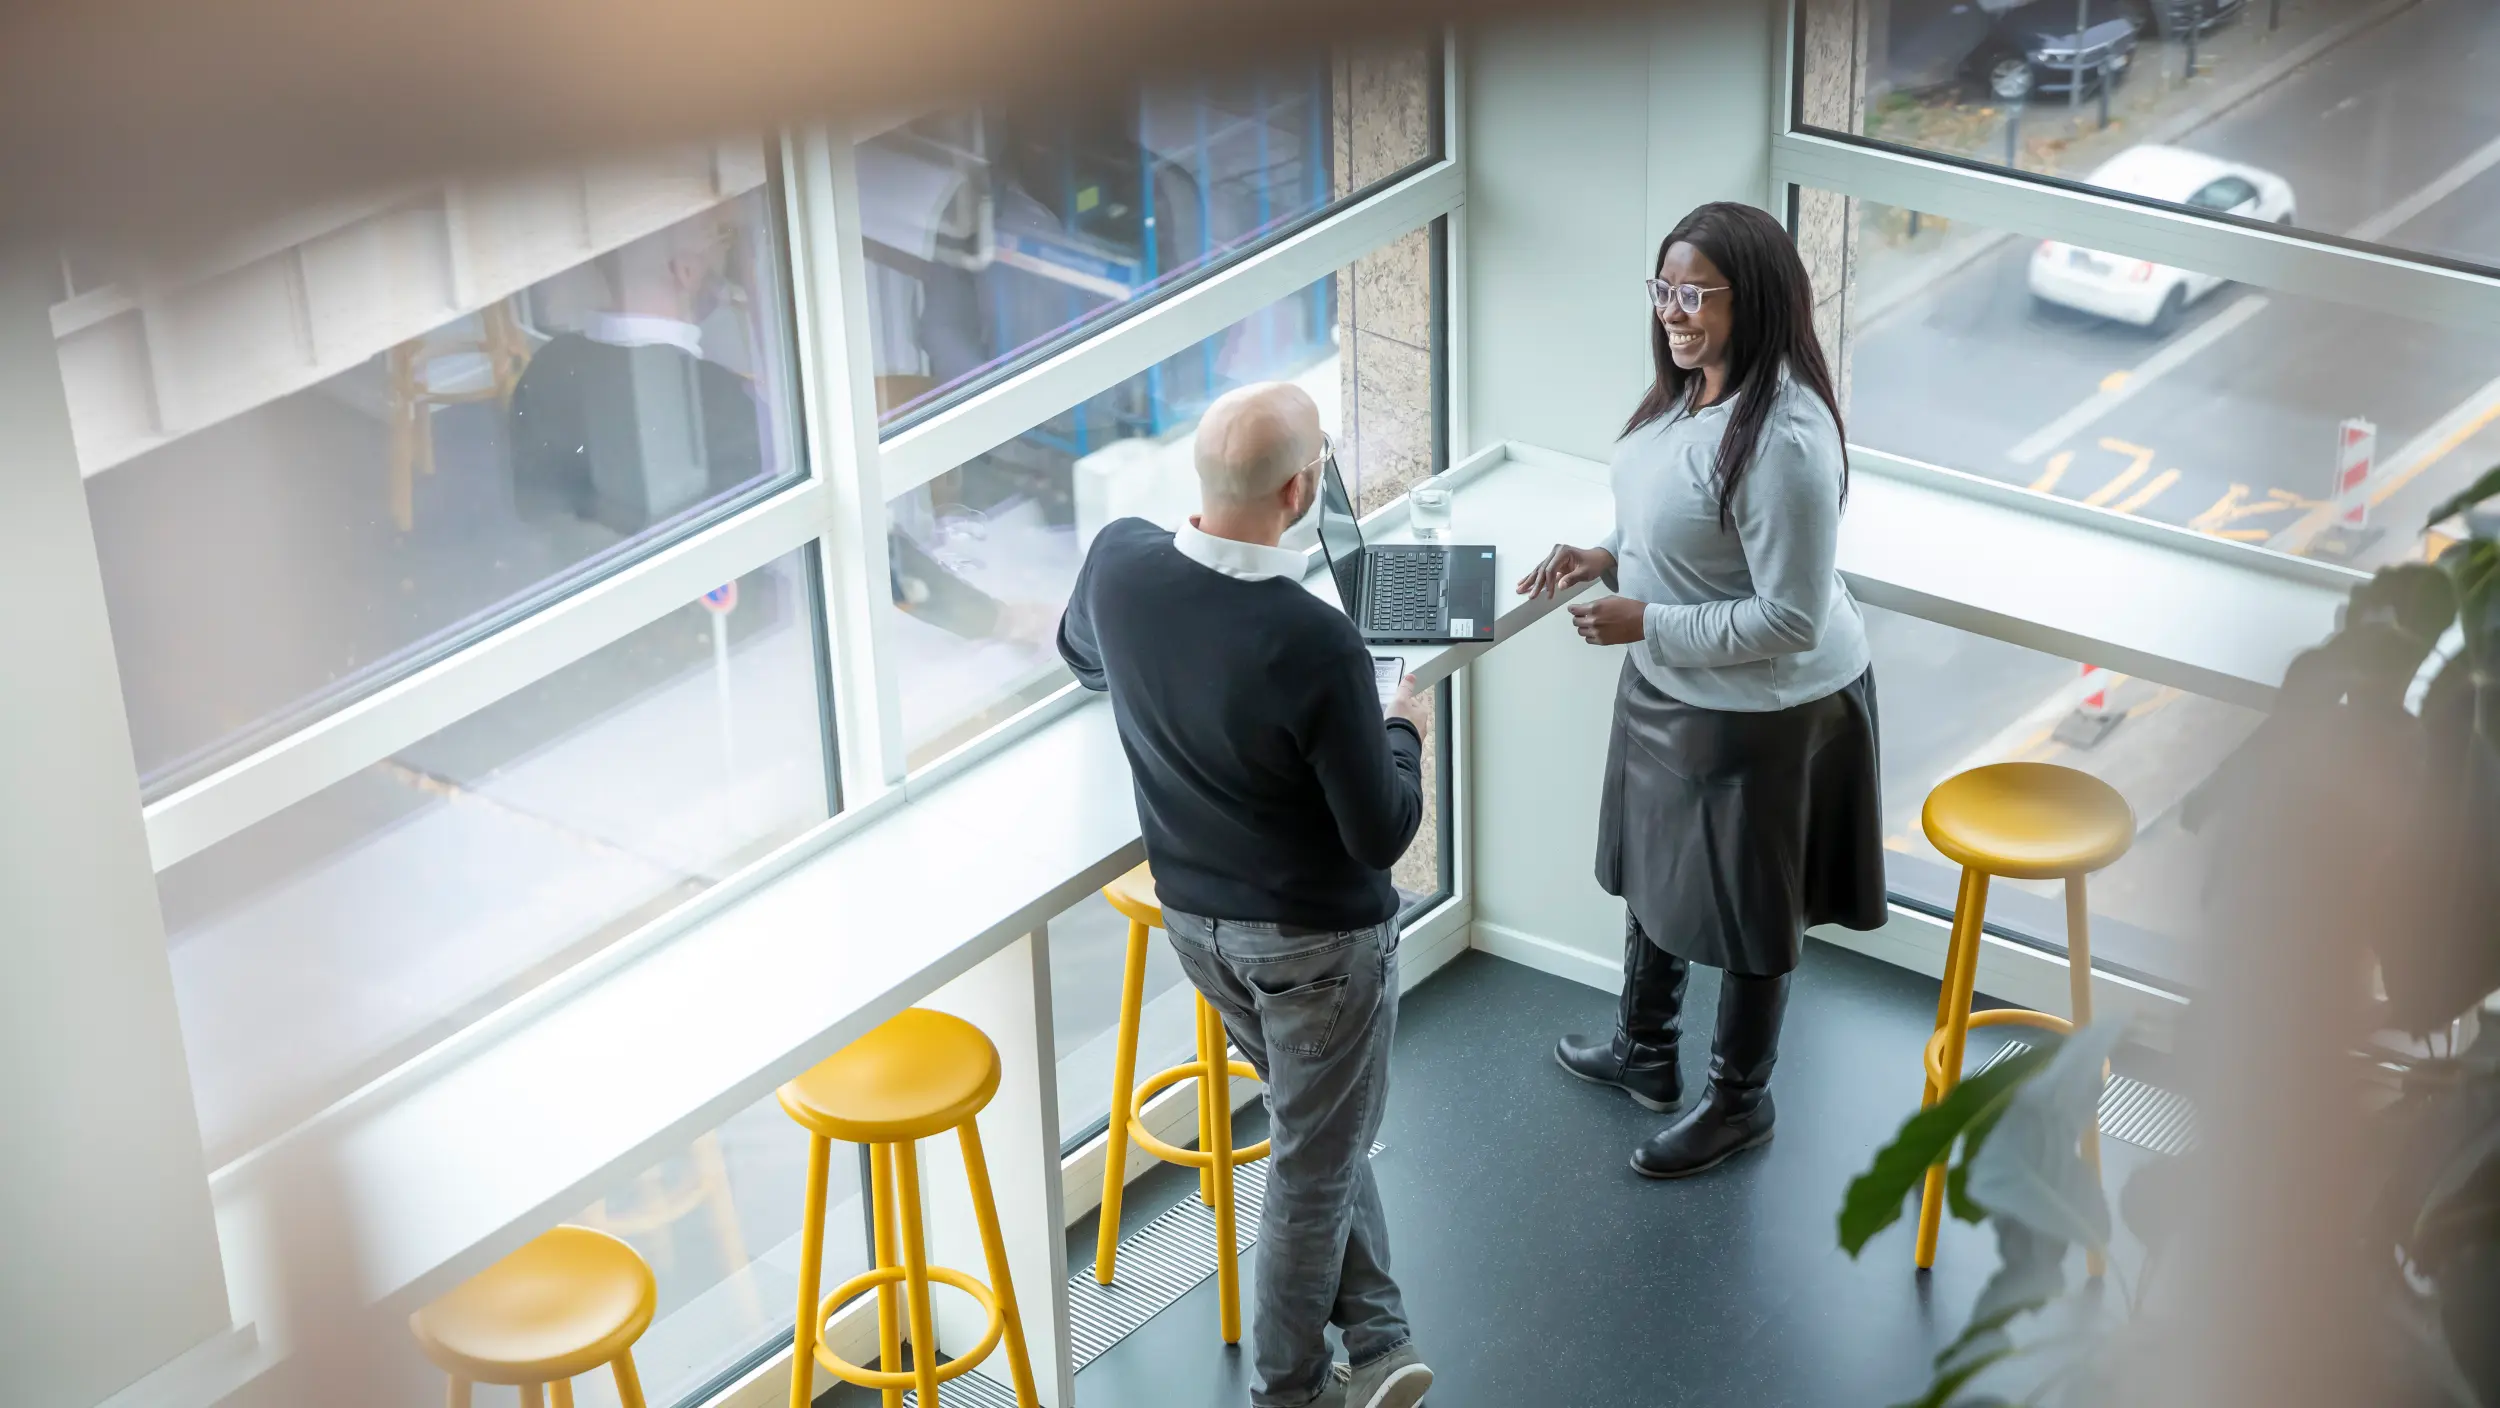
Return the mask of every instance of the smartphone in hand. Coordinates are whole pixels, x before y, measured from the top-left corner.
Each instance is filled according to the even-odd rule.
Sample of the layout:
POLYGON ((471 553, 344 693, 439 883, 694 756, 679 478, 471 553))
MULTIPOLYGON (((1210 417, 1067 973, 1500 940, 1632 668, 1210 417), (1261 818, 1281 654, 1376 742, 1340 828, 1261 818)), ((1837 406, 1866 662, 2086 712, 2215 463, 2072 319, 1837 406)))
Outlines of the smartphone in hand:
POLYGON ((1374 656, 1375 679, 1379 700, 1385 711, 1396 696, 1401 682, 1406 672, 1403 657, 1387 656, 1374 656))

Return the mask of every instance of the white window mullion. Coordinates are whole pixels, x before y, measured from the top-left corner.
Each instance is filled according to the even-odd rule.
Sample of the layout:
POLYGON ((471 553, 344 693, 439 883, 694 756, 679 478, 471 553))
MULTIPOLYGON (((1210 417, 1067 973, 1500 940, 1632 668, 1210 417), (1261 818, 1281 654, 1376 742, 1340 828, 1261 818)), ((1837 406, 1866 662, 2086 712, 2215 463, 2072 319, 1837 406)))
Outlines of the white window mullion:
POLYGON ((1158 306, 1139 311, 1068 349, 895 436, 882 445, 882 488, 888 496, 910 490, 1031 430, 1034 426, 1192 346, 1458 207, 1465 191, 1458 163, 1445 159, 1397 184, 1328 215, 1309 227, 1222 269, 1158 306))
POLYGON ((2482 330, 2500 323, 2500 279, 2419 263, 2396 254, 2334 247, 2290 230, 2252 229, 2095 193, 2055 187, 2019 174, 1973 169, 1806 132, 1788 132, 1773 139, 1774 178, 2034 238, 2051 238, 2127 257, 2202 271, 2241 283, 2432 323, 2482 330))
POLYGON ((811 447, 827 490, 822 548, 826 624, 845 807, 859 807, 903 781, 906 759, 900 717, 898 680, 889 645, 893 617, 884 488, 880 468, 866 270, 854 145, 848 136, 819 126, 791 141, 793 248, 799 267, 802 377, 811 447))

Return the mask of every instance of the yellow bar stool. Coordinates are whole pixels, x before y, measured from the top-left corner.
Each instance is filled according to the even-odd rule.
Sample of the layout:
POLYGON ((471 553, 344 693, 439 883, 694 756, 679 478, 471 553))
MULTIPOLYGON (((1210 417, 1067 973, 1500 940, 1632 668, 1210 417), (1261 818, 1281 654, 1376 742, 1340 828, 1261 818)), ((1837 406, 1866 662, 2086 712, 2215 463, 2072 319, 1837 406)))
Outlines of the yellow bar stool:
POLYGON ((449 1408, 470 1408, 474 1383, 518 1386, 523 1408, 545 1408, 551 1390, 553 1408, 573 1408, 572 1378, 604 1366, 610 1367, 623 1408, 646 1408, 630 1349, 652 1322, 657 1302, 654 1274, 632 1247, 607 1233, 568 1224, 549 1231, 410 1317, 412 1333, 427 1356, 450 1376, 449 1408))
MULTIPOLYGON (((1926 1082, 1921 1108, 1934 1105, 1959 1083, 1969 1029, 2012 1024, 2065 1033, 2092 1020, 2086 876, 2112 864, 2130 848, 2135 832, 2133 812, 2118 791, 2089 774, 2052 764, 2019 762, 1984 766, 1950 777, 1929 793, 1922 822, 1932 845, 1963 867, 1934 1033, 1925 1049, 1926 1082), (2019 1008, 1972 1013, 1973 988, 1990 878, 2064 880, 2072 1021, 2019 1008)), ((1916 1247, 1916 1266, 1932 1268, 1944 1206, 1945 1166, 1940 1162, 1927 1170, 1916 1247)), ((2089 1125, 2082 1136, 2082 1154, 2098 1174, 2098 1128, 2089 1125)), ((2103 1274, 2098 1252, 2088 1257, 2090 1275, 2103 1274)))
POLYGON ((1221 1335, 1225 1343, 1239 1343, 1241 1329, 1233 1169, 1268 1155, 1268 1140, 1237 1150, 1231 1146, 1231 1077, 1258 1078, 1249 1062, 1229 1059, 1229 1043, 1220 1014, 1202 995, 1195 998, 1197 1061, 1164 1070, 1137 1086, 1135 1072, 1150 929, 1164 928, 1164 918, 1149 866, 1142 864, 1107 885, 1102 894, 1130 922, 1111 1101, 1115 1121, 1125 1121, 1128 1138, 1108 1140, 1095 1276, 1100 1284, 1113 1284, 1128 1140, 1163 1161, 1199 1168, 1202 1200, 1215 1211, 1221 1335), (1188 1151, 1165 1142, 1148 1131, 1141 1116, 1146 1102, 1160 1090, 1187 1080, 1198 1080, 1198 1149, 1188 1151))
POLYGON ((1004 1340, 1020 1408, 1039 1408, 976 1119, 998 1088, 1001 1064, 994 1044, 977 1027, 952 1015, 916 1008, 905 1011, 779 1089, 783 1110, 808 1131, 810 1146, 790 1406, 810 1408, 811 1360, 839 1378, 881 1392, 886 1408, 899 1408, 904 1390, 916 1390, 921 1408, 941 1408, 938 1388, 987 1358, 1004 1340), (915 1141, 952 1131, 958 1136, 991 1282, 927 1261, 915 1141), (831 1143, 837 1140, 870 1146, 876 1265, 819 1300, 831 1143), (977 1344, 954 1359, 939 1361, 930 1295, 932 1283, 945 1284, 972 1297, 987 1312, 988 1326, 977 1344), (843 1306, 872 1290, 877 1295, 881 1370, 851 1364, 824 1343, 824 1326, 843 1306), (905 1325, 913 1348, 911 1370, 899 1370, 905 1325))

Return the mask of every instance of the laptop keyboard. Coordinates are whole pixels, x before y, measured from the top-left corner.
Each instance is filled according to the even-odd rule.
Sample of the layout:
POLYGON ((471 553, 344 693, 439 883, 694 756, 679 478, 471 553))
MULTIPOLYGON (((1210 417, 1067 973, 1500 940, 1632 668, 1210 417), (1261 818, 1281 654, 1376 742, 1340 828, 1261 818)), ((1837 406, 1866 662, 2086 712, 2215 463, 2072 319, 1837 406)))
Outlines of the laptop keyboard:
POLYGON ((1436 552, 1371 552, 1368 565, 1371 629, 1380 632, 1436 632, 1440 618, 1442 553, 1436 552))

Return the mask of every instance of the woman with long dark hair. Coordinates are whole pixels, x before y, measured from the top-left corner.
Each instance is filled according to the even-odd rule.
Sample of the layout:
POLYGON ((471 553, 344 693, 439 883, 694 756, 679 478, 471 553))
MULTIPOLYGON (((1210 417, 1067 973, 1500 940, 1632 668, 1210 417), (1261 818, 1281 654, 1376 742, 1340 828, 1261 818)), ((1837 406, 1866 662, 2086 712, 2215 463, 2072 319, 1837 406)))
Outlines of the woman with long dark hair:
POLYGON ((1862 618, 1835 566, 1847 466, 1834 381, 1813 329, 1810 282, 1787 231, 1753 206, 1717 202, 1694 210, 1663 240, 1649 291, 1655 380, 1622 431, 1612 462, 1617 528, 1595 549, 1560 545, 1517 587, 1521 593, 1567 593, 1598 579, 1619 593, 1569 608, 1585 641, 1631 647, 1620 676, 1602 788, 1596 878, 1628 906, 1625 970, 1617 1027, 1610 1037, 1563 1036, 1555 1053, 1566 1070, 1664 1113, 1683 1099, 1677 1047, 1690 964, 1723 969, 1707 1090, 1679 1119, 1633 1151, 1633 1169, 1653 1179, 1693 1175, 1771 1138, 1774 1114, 1767 1084, 1805 928, 1825 922, 1872 929, 1885 919, 1875 694, 1862 618))

